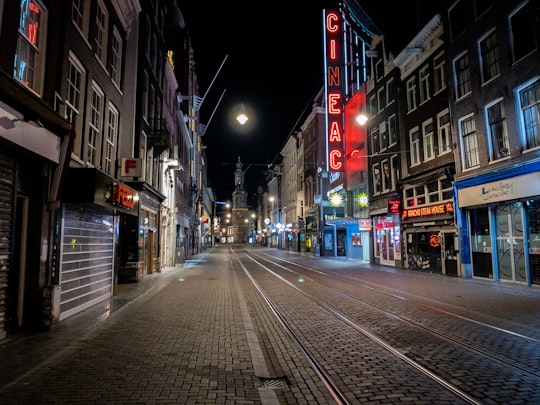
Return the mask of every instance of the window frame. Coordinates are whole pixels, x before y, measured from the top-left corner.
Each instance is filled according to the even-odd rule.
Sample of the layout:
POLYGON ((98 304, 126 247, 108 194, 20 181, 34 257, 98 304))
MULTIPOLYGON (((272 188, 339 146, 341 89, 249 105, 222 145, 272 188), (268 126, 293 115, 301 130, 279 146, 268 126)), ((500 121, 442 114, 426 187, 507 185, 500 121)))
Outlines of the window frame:
POLYGON ((496 161, 510 157, 510 152, 509 135, 507 130, 504 103, 503 104, 504 99, 501 97, 493 101, 485 106, 484 111, 486 134, 489 147, 489 155, 490 161, 496 161), (500 114, 497 122, 491 121, 490 123, 490 110, 496 106, 500 106, 499 110, 500 114), (499 123, 501 132, 500 134, 502 139, 500 139, 494 131, 493 128, 496 123, 499 123), (507 152, 497 153, 496 144, 503 144, 507 152))
POLYGON ((480 160, 478 144, 478 136, 476 130, 475 115, 472 113, 458 119, 458 131, 460 139, 461 149, 461 160, 463 171, 474 169, 480 165, 480 160), (470 129, 464 127, 467 122, 472 124, 470 129))

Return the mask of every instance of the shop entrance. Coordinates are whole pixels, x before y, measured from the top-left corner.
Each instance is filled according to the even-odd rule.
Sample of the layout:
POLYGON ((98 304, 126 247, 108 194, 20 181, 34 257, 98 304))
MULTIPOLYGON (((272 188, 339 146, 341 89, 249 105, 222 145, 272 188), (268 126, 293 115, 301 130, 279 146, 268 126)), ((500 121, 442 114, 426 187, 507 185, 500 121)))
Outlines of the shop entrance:
POLYGON ((379 233, 379 241, 381 256, 381 264, 386 265, 395 265, 394 251, 393 238, 393 228, 384 228, 376 231, 379 233))
POLYGON ((499 275, 501 280, 523 282, 527 282, 523 232, 522 207, 521 202, 515 202, 517 203, 504 205, 497 207, 495 211, 496 223, 497 255, 499 266, 499 275))
POLYGON ((457 247, 457 242, 455 233, 443 233, 444 249, 443 253, 444 261, 444 271, 446 275, 451 276, 458 276, 458 264, 457 256, 458 252, 457 247))

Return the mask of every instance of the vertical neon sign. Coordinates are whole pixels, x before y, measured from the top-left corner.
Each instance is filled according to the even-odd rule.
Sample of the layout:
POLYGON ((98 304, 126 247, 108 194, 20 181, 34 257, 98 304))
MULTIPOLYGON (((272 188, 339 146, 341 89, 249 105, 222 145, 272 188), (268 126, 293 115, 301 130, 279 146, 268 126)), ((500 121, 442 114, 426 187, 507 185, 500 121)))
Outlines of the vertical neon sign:
POLYGON ((341 40, 342 25, 341 16, 338 10, 328 9, 324 11, 324 33, 325 55, 325 72, 326 122, 327 167, 330 172, 340 172, 344 170, 344 150, 343 127, 343 101, 342 78, 342 63, 341 40))

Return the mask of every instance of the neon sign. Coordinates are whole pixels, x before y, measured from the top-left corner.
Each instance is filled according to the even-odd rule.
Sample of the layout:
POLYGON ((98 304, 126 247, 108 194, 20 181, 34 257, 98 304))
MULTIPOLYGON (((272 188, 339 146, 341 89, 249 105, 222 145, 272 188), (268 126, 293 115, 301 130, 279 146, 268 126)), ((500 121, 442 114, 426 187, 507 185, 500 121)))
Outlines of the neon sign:
POLYGON ((135 191, 126 186, 122 184, 114 184, 113 187, 112 200, 112 204, 115 205, 131 209, 133 209, 135 204, 135 191))
POLYGON ((342 72, 341 33, 342 27, 341 16, 338 10, 329 9, 325 11, 324 23, 325 27, 325 56, 326 60, 325 81, 327 112, 326 110, 327 124, 326 130, 327 132, 326 142, 327 146, 328 168, 330 172, 340 172, 344 170, 344 159, 345 155, 344 150, 343 127, 343 109, 342 72))

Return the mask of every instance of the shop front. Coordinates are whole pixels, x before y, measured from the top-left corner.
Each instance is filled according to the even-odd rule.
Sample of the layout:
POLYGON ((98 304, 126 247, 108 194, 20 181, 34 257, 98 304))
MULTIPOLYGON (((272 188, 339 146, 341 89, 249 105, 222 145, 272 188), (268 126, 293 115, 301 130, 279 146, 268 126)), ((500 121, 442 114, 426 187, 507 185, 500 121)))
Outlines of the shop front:
POLYGON ((120 275, 122 249, 120 245, 127 235, 122 225, 130 218, 136 218, 138 205, 135 190, 96 169, 88 168, 71 168, 67 173, 62 205, 54 238, 55 251, 57 252, 53 258, 52 283, 57 287, 60 305, 56 308, 58 320, 62 320, 112 296, 117 277, 120 275))
POLYGON ((459 254, 457 233, 454 224, 454 211, 452 201, 440 204, 428 205, 417 208, 404 209, 401 217, 404 251, 405 251, 403 267, 412 270, 456 276, 461 276, 458 264, 459 254))
POLYGON ((488 178, 478 178, 457 184, 458 206, 458 218, 462 224, 461 228, 463 232, 461 236, 463 243, 470 247, 470 253, 463 261, 471 276, 476 277, 528 284, 540 284, 540 171, 526 172, 532 169, 533 165, 516 170, 499 171, 488 178))

